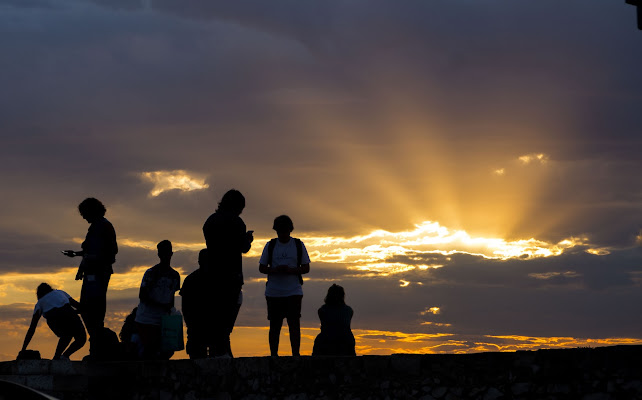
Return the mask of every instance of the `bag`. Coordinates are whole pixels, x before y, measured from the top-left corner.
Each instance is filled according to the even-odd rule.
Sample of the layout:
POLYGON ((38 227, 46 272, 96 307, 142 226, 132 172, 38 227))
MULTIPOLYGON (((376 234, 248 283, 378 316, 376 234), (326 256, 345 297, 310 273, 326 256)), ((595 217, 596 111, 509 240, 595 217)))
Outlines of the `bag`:
POLYGON ((177 310, 173 310, 171 314, 162 316, 161 323, 161 352, 169 352, 184 350, 183 329, 183 321, 182 314, 177 310))
POLYGON ((114 361, 122 358, 122 349, 117 334, 112 330, 106 327, 104 327, 92 337, 90 337, 90 359, 104 361, 114 361))

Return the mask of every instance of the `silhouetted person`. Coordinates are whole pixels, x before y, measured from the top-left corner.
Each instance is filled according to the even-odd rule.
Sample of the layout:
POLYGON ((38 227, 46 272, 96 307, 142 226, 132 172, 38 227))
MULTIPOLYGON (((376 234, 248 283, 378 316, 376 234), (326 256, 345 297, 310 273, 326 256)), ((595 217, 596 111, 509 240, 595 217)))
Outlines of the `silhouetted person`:
POLYGON ((45 318, 49 327, 59 339, 53 359, 68 359, 71 355, 84 346, 86 342, 86 336, 85 329, 75 309, 79 308, 79 303, 65 292, 61 290, 54 290, 46 283, 41 283, 38 287, 36 292, 38 300, 35 306, 31 324, 26 334, 22 349, 24 352, 29 344, 34 334, 41 315, 45 318))
POLYGON ((139 295, 140 302, 135 317, 137 330, 143 347, 143 359, 169 359, 171 354, 161 354, 161 322, 163 315, 169 315, 174 305, 174 293, 180 289, 180 275, 169 265, 173 254, 171 241, 163 240, 157 244, 159 263, 145 272, 141 284, 139 295))
POLYGON ((321 331, 315 339, 312 356, 355 356, 355 340, 350 327, 353 311, 351 307, 345 304, 345 293, 343 287, 333 284, 329 289, 325 299, 325 303, 318 311, 319 318, 321 322, 321 331))
POLYGON ((289 236, 294 229, 292 220, 286 215, 281 215, 274 220, 273 228, 276 232, 278 237, 268 242, 265 247, 259 262, 259 271, 268 275, 265 293, 268 311, 268 320, 270 321, 269 338, 270 351, 272 356, 278 356, 279 340, 283 319, 287 319, 293 356, 299 356, 300 344, 300 328, 301 306, 303 296, 301 275, 310 272, 310 261, 305 245, 298 239, 289 236))
POLYGON ((214 329, 215 321, 213 317, 213 307, 217 306, 213 302, 214 296, 212 289, 212 282, 213 278, 209 270, 208 249, 202 249, 199 253, 199 268, 187 276, 184 281, 180 293, 182 300, 182 311, 185 323, 187 327, 187 336, 186 351, 191 359, 214 357, 215 353, 213 340, 214 336, 214 329))
POLYGON ((206 242, 212 279, 210 281, 211 285, 214 323, 213 340, 215 356, 232 356, 230 341, 230 336, 239 311, 242 299, 241 291, 243 283, 242 260, 242 254, 249 252, 253 238, 252 231, 246 231, 246 226, 240 216, 245 206, 245 199, 239 191, 232 189, 225 193, 218 205, 217 210, 206 221, 203 227, 204 238, 206 242))
POLYGON ((81 315, 90 337, 90 353, 93 346, 92 337, 100 335, 104 326, 104 321, 106 310, 106 296, 110 277, 113 272, 112 265, 115 261, 115 256, 118 251, 114 227, 104 216, 107 210, 100 201, 94 198, 87 198, 78 205, 79 214, 90 224, 85 240, 81 245, 82 251, 66 250, 62 252, 69 257, 83 256, 75 279, 83 281, 80 300, 80 307, 81 315))

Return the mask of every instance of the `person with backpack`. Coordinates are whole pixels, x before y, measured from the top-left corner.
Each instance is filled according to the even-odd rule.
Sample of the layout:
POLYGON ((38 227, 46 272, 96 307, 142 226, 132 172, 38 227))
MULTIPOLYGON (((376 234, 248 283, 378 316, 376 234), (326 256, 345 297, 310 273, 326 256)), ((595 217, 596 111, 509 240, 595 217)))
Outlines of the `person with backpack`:
POLYGON ((161 323, 163 315, 169 315, 174 305, 174 294, 180 287, 180 274, 169 265, 173 254, 171 241, 163 240, 157 244, 159 263, 145 272, 141 284, 139 294, 140 300, 135 319, 137 331, 143 347, 142 353, 143 359, 169 359, 171 354, 161 354, 161 323))
POLYGON ((267 280, 265 293, 268 311, 268 318, 270 322, 269 335, 269 344, 271 356, 278 356, 279 340, 283 319, 287 319, 290 336, 290 342, 293 356, 299 356, 300 344, 300 327, 301 307, 303 294, 302 287, 302 274, 307 274, 310 270, 310 258, 302 241, 290 236, 294 228, 291 218, 286 215, 281 215, 274 219, 273 229, 277 232, 277 238, 271 239, 265 246, 259 262, 259 271, 267 276, 267 280))
POLYGON ((53 359, 55 360, 62 359, 68 360, 71 355, 83 347, 86 342, 86 334, 85 329, 76 310, 79 308, 80 304, 68 294, 61 290, 54 290, 48 283, 41 283, 38 287, 36 293, 38 300, 35 306, 31 323, 26 334, 21 353, 26 350, 34 334, 41 316, 45 318, 49 327, 59 339, 53 359))

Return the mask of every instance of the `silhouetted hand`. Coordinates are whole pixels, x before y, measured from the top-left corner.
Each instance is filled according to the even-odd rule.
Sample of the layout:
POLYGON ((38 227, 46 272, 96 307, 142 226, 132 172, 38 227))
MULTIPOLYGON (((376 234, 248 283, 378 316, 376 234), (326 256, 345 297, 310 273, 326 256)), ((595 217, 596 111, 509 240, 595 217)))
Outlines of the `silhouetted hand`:
POLYGON ((84 276, 83 270, 79 269, 76 275, 75 280, 82 280, 84 276))
POLYGON ((254 238, 253 237, 253 230, 251 230, 246 232, 246 237, 249 243, 252 243, 254 238))
POLYGON ((69 257, 74 257, 76 256, 76 252, 71 250, 66 250, 62 251, 63 254, 69 257))

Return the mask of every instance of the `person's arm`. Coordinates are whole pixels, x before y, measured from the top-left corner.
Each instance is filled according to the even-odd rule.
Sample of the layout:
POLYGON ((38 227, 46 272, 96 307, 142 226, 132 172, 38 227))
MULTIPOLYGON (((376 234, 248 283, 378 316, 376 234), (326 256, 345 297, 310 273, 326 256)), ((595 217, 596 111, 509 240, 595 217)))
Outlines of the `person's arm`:
POLYGON ((39 310, 33 315, 32 320, 25 337, 22 348, 22 351, 26 350, 34 334, 37 327, 37 325, 41 316, 41 311, 39 310))
POLYGON ((242 253, 246 253, 250 250, 253 239, 253 231, 247 231, 245 223, 238 216, 238 221, 240 221, 239 228, 239 233, 241 233, 240 238, 240 249, 242 253))
POLYGON ((309 273, 310 269, 310 264, 303 264, 298 267, 290 267, 286 265, 280 265, 270 269, 269 274, 299 275, 309 273))
POLYGON ((74 299, 70 297, 69 296, 69 300, 70 304, 74 309, 79 310, 80 306, 80 303, 74 299))
POLYGON ((270 269, 268 265, 259 263, 259 272, 264 274, 268 274, 270 273, 270 269))

